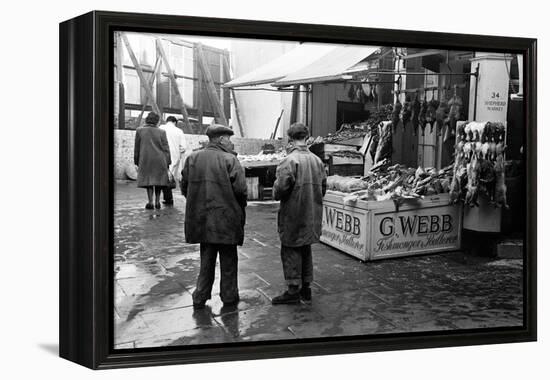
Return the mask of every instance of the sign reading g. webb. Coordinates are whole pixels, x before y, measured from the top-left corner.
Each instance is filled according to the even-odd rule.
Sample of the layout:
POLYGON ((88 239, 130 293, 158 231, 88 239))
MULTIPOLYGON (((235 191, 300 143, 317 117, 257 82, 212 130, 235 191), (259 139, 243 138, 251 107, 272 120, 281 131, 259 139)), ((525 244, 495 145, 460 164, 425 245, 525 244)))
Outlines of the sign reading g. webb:
POLYGON ((330 200, 325 199, 323 206, 323 217, 321 241, 326 244, 332 246, 364 261, 459 249, 461 234, 462 215, 460 206, 448 204, 448 197, 443 199, 439 198, 432 200, 422 200, 412 204, 404 205, 397 211, 393 202, 358 202, 354 205, 345 205, 336 197, 330 197, 330 200))
POLYGON ((396 212, 375 213, 373 217, 372 258, 379 258, 404 254, 421 253, 427 253, 431 251, 441 251, 460 248, 460 220, 459 207, 451 206, 439 206, 396 212))

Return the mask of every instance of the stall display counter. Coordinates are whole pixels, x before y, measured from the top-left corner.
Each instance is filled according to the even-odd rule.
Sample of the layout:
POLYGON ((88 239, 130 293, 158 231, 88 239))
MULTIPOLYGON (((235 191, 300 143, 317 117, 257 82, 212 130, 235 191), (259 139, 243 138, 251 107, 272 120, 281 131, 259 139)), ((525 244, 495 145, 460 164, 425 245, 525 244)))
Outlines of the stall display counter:
POLYGON ((408 199, 397 202, 391 200, 383 201, 368 201, 358 200, 346 203, 344 198, 350 194, 333 191, 328 191, 323 200, 322 233, 321 242, 342 251, 363 261, 367 261, 459 250, 461 245, 462 219, 462 206, 458 204, 450 204, 448 192, 426 197, 422 199, 408 199))

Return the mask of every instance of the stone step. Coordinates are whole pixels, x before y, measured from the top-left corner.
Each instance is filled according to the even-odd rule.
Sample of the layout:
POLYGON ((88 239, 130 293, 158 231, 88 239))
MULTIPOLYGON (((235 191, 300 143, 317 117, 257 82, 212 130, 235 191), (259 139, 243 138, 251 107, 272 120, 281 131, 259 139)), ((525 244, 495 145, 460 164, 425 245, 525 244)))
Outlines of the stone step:
POLYGON ((504 259, 523 259, 523 240, 507 240, 497 244, 497 257, 504 259))

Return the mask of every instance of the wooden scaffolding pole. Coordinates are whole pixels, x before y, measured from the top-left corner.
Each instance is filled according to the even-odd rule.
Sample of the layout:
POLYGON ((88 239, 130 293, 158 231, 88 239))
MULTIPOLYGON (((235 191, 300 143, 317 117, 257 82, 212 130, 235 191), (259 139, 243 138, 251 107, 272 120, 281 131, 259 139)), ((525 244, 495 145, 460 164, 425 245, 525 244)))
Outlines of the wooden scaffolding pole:
POLYGON ((223 111, 223 109, 218 97, 217 94, 210 70, 208 68, 202 47, 202 44, 198 43, 197 48, 199 63, 202 70, 203 76, 206 80, 207 90, 208 97, 213 108, 215 112, 222 124, 227 125, 227 120, 223 111))
POLYGON ((148 85, 148 81, 146 79, 142 69, 136 57, 127 37, 125 33, 121 33, 121 37, 126 47, 133 64, 140 80, 141 85, 145 89, 147 98, 151 102, 153 110, 161 117, 161 113, 159 108, 155 100, 152 90, 148 85))
MULTIPOLYGON (((155 81, 157 77, 156 73, 160 72, 160 66, 161 68, 160 61, 160 57, 157 56, 157 57, 151 78, 149 79, 148 84, 149 88, 152 90, 155 81)), ((143 104, 142 107, 141 111, 139 115, 136 123, 136 127, 139 127, 141 123, 142 118, 147 106, 147 104, 143 104)), ((160 118, 160 113, 159 116, 160 118)))
POLYGON ((162 46, 162 42, 161 42, 160 38, 156 38, 157 49, 161 56, 165 66, 168 72, 169 78, 172 88, 180 102, 180 110, 182 115, 184 119, 184 122, 189 129, 191 129, 191 125, 189 120, 189 116, 181 94, 178 87, 174 72, 171 67, 169 61, 165 52, 162 46))

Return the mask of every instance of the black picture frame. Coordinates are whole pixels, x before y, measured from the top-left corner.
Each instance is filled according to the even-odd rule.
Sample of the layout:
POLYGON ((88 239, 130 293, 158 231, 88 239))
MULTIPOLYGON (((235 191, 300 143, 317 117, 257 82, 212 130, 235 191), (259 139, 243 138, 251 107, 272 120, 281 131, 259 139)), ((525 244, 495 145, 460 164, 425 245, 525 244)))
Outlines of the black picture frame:
POLYGON ((60 295, 60 356, 93 369, 269 358, 452 346, 534 341, 537 336, 536 272, 537 264, 536 248, 537 190, 536 149, 537 39, 349 27, 180 16, 93 11, 60 24, 60 295), (113 98, 113 31, 132 31, 281 40, 454 49, 518 53, 524 55, 525 174, 526 209, 524 263, 524 323, 522 327, 397 334, 320 339, 306 339, 292 342, 278 341, 224 345, 118 350, 113 350, 113 269, 113 136, 112 132, 113 98))

